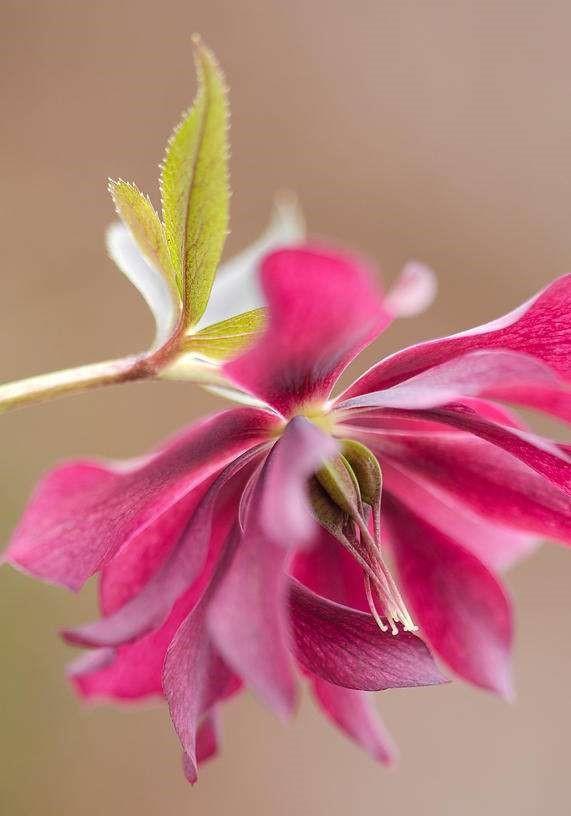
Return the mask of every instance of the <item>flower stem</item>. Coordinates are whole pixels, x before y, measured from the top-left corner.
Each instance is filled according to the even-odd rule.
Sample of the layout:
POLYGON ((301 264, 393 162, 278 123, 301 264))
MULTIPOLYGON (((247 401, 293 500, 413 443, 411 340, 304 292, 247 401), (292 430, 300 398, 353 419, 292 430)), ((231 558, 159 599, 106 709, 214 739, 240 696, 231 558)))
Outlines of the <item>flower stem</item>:
POLYGON ((32 377, 22 380, 0 385, 0 414, 15 408, 25 406, 29 404, 47 401, 63 395, 70 395, 100 386, 125 382, 144 378, 150 374, 143 358, 139 355, 101 362, 32 377))

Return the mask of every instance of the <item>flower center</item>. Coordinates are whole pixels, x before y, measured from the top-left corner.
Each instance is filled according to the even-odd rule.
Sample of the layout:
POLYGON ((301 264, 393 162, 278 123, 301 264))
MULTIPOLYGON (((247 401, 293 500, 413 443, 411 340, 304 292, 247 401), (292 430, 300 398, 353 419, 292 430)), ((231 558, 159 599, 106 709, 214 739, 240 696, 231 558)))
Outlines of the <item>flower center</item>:
POLYGON ((372 615, 382 631, 391 630, 393 635, 398 634, 398 622, 407 631, 417 631, 415 625, 392 575, 382 555, 381 540, 380 506, 382 487, 382 476, 377 459, 365 446, 352 440, 343 440, 342 453, 320 470, 310 482, 310 493, 314 514, 321 525, 347 549, 363 570, 366 597, 372 615))

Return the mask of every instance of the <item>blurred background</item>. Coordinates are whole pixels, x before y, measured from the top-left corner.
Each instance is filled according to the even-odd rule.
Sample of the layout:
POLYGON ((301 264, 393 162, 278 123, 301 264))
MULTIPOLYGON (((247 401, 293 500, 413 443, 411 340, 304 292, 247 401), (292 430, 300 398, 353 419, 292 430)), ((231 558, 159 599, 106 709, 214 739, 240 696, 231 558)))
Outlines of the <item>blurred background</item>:
MULTIPOLYGON (((227 253, 248 244, 266 223, 274 190, 284 186, 299 192, 311 231, 363 250, 379 262, 383 280, 390 281, 409 257, 421 258, 439 271, 440 299, 425 316, 393 327, 363 362, 414 340, 455 331, 500 315, 571 266, 571 107, 569 103, 571 5, 563 0, 358 0, 191 0, 67 2, 60 0, 3 0, 0 8, 2 107, 0 146, 1 232, 0 381, 143 349, 152 332, 151 320, 136 292, 106 258, 102 233, 114 214, 106 189, 107 176, 133 179, 157 200, 157 167, 168 132, 195 93, 189 34, 197 30, 218 53, 232 89, 232 230, 227 253)), ((180 770, 178 745, 164 708, 80 707, 62 673, 71 651, 57 639, 57 628, 91 618, 95 608, 91 588, 77 598, 4 569, 0 573, 0 813, 4 816, 252 814, 332 816, 381 812, 434 815, 567 813, 570 655, 569 639, 571 563, 565 553, 549 545, 512 574, 510 584, 518 600, 517 701, 511 707, 462 686, 381 694, 378 701, 403 754, 398 771, 387 773, 337 734, 305 700, 295 721, 283 728, 247 694, 226 706, 224 756, 204 768, 197 788, 189 789, 180 770)), ((60 459, 77 455, 129 456, 138 454, 179 426, 220 405, 218 400, 181 384, 144 384, 104 390, 7 415, 0 422, 0 531, 5 541, 40 473, 60 459)))

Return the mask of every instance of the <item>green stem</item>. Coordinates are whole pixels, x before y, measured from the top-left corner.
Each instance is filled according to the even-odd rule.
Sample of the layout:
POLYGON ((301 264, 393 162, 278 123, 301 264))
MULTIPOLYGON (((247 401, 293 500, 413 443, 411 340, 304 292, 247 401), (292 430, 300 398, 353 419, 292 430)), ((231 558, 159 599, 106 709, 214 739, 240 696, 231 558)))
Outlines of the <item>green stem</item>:
POLYGON ((71 395, 100 386, 125 382, 144 378, 150 375, 145 359, 140 356, 131 356, 77 367, 41 375, 14 382, 0 385, 0 414, 29 404, 47 401, 65 395, 71 395))

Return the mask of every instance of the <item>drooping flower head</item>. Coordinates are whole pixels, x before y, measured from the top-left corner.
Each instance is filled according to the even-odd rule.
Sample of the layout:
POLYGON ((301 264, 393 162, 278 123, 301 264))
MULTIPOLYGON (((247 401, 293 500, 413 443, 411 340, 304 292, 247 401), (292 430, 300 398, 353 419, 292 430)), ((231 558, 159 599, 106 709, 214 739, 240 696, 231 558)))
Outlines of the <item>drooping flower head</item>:
POLYGON ((268 307, 268 326, 256 344, 223 367, 237 394, 255 398, 258 405, 230 409, 193 426, 144 459, 120 464, 81 462, 59 467, 41 482, 13 538, 6 559, 38 577, 77 589, 94 573, 100 573, 102 619, 66 633, 68 641, 92 648, 71 670, 74 683, 83 696, 130 700, 164 692, 184 751, 186 774, 194 781, 199 763, 215 752, 219 703, 245 685, 283 717, 292 711, 296 694, 296 666, 306 678, 326 715, 377 758, 389 762, 394 751, 366 696, 372 690, 442 682, 425 643, 457 677, 509 697, 513 627, 510 604, 497 573, 531 548, 537 536, 570 540, 570 465, 564 447, 533 434, 500 401, 518 402, 569 419, 570 276, 559 280, 506 317, 464 333, 414 346, 381 361, 335 399, 330 392, 347 363, 389 325, 396 312, 410 310, 426 274, 414 276, 384 299, 375 290, 368 270, 358 258, 310 245, 276 252, 264 259, 261 276, 268 307))

